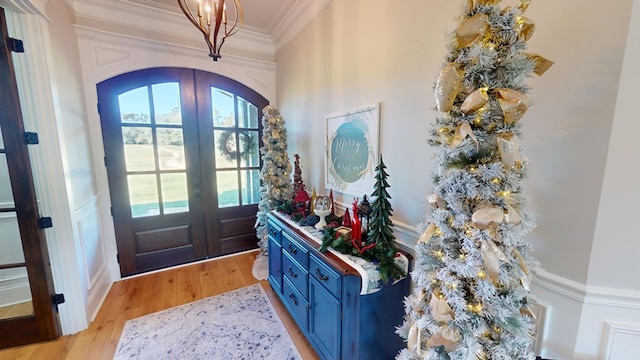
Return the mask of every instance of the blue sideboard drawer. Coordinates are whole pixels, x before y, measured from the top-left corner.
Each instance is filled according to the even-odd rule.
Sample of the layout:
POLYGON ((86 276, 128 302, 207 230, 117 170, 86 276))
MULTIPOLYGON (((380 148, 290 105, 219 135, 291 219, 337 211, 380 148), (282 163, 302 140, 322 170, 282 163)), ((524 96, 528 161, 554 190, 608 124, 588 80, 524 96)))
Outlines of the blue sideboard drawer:
POLYGON ((268 261, 269 269, 269 281, 276 292, 280 293, 282 288, 282 280, 283 276, 282 267, 282 255, 281 246, 273 238, 269 237, 268 239, 269 263, 268 261))
POLYGON ((308 268, 308 250, 302 246, 296 241, 287 233, 283 231, 282 236, 282 242, 283 250, 299 263, 303 268, 308 268))
POLYGON ((289 280, 294 287, 307 299, 308 278, 308 274, 306 270, 300 267, 300 265, 290 257, 288 253, 285 252, 282 259, 283 267, 283 273, 285 278, 289 280))
POLYGON ((309 269, 310 275, 317 279, 319 283, 329 291, 333 295, 339 300, 341 297, 342 281, 342 277, 336 272, 314 256, 310 256, 310 265, 309 269))
POLYGON ((272 222, 268 220, 268 228, 267 226, 268 237, 272 239, 274 241, 279 245, 281 244, 281 228, 272 222))
POLYGON ((290 282, 288 278, 285 278, 283 282, 284 287, 283 290, 283 297, 285 304, 290 311, 292 315, 297 321, 302 328, 306 331, 308 328, 308 304, 306 300, 294 287, 290 282))

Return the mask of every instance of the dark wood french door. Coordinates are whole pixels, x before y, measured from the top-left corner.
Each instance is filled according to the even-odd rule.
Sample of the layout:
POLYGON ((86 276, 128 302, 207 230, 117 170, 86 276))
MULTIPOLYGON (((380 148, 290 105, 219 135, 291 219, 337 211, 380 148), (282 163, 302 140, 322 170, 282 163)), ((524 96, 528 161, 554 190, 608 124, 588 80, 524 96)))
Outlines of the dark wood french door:
POLYGON ((61 333, 57 309, 52 300, 55 295, 44 231, 39 227, 39 214, 33 176, 26 142, 24 128, 11 52, 8 46, 8 36, 4 9, 0 8, 0 124, 0 348, 8 347, 54 339, 61 333))
POLYGON ((251 249, 257 246, 254 224, 259 200, 261 128, 261 109, 268 104, 267 100, 249 88, 229 78, 197 70, 181 68, 153 68, 123 74, 99 83, 97 89, 107 171, 121 274, 125 276, 205 258, 251 249))

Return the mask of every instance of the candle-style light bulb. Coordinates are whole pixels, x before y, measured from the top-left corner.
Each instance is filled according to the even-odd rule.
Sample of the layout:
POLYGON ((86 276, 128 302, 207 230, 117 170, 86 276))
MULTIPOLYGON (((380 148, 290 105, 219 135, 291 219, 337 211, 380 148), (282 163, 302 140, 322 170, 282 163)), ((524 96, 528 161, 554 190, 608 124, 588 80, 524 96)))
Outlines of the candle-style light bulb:
POLYGON ((226 3, 223 4, 222 22, 222 23, 226 25, 227 24, 226 15, 226 3))
POLYGON ((202 5, 201 0, 197 0, 197 16, 200 17, 202 16, 202 5))
POLYGON ((207 25, 210 26, 211 24, 211 8, 208 2, 205 5, 205 9, 207 25))

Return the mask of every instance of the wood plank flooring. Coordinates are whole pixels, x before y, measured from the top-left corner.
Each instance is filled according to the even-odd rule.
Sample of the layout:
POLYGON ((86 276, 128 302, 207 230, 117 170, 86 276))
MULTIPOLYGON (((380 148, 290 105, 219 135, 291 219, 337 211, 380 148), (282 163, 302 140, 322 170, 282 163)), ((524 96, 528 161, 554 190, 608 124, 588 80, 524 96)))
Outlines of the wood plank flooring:
POLYGON ((154 312, 240 288, 259 282, 263 287, 304 360, 315 360, 319 359, 313 350, 266 281, 258 281, 252 275, 252 266, 258 252, 252 251, 232 256, 214 259, 208 261, 127 279, 114 283, 96 318, 86 330, 48 342, 0 350, 0 359, 5 360, 95 360, 112 359, 116 349, 125 321, 154 312))

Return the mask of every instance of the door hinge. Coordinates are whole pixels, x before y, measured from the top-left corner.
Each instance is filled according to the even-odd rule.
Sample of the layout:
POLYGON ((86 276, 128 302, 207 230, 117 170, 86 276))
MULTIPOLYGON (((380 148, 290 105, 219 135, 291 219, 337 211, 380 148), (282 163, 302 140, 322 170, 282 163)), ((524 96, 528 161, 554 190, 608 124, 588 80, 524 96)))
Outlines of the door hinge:
POLYGON ((116 257, 117 263, 120 263, 120 258, 119 254, 120 253, 116 254, 116 257))
POLYGON ((42 217, 38 218, 38 227, 41 229, 51 228, 52 226, 52 218, 50 217, 42 217))
POLYGON ((23 135, 24 140, 25 144, 30 145, 40 144, 39 143, 38 133, 34 132, 24 132, 23 135))
POLYGON ((22 40, 9 37, 7 37, 7 44, 9 49, 13 52, 20 53, 24 53, 24 47, 23 42, 22 40))
POLYGON ((55 294, 51 295, 51 299, 52 303, 56 308, 56 311, 58 311, 58 305, 65 303, 65 299, 64 294, 60 293, 62 294, 55 294))
POLYGON ((101 114, 101 109, 99 101, 96 105, 97 106, 97 110, 98 114, 101 114))
POLYGON ((110 207, 110 213, 113 218, 113 207, 110 207))
POLYGON ((106 167, 108 167, 107 164, 107 158, 105 155, 103 158, 105 168, 106 167))

